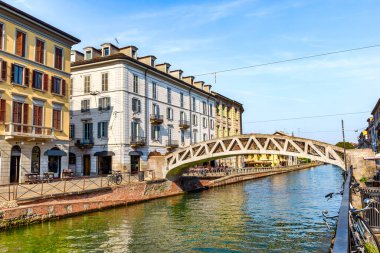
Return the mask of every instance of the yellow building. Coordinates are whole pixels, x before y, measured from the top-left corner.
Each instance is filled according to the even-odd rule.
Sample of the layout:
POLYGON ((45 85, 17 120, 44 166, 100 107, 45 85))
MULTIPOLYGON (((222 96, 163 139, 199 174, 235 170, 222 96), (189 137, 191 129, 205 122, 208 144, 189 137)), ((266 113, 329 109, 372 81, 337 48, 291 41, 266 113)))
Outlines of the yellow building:
MULTIPOLYGON (((244 111, 243 105, 236 101, 215 92, 212 92, 216 100, 216 104, 215 108, 216 112, 216 121, 215 134, 216 138, 229 137, 227 136, 242 135, 242 114, 244 111)), ((217 163, 222 166, 235 167, 233 168, 242 167, 242 157, 232 157, 218 160, 217 163)))
POLYGON ((0 184, 16 183, 23 182, 32 173, 41 175, 45 172, 50 172, 57 177, 61 176, 62 171, 67 168, 68 163, 69 131, 69 117, 70 63, 70 53, 72 45, 80 42, 80 40, 28 14, 5 3, 0 1, 0 152, 0 184))

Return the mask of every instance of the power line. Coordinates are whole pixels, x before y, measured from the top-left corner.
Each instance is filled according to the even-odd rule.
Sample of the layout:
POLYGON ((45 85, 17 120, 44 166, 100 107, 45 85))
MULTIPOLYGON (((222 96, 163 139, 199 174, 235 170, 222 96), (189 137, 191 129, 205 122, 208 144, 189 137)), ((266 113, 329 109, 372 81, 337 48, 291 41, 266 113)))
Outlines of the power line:
POLYGON ((371 111, 364 111, 362 112, 355 112, 345 113, 333 114, 317 115, 311 116, 297 117, 291 118, 275 119, 256 121, 244 122, 244 124, 262 123, 269 122, 285 121, 294 120, 306 119, 317 118, 330 117, 346 115, 351 115, 368 113, 371 111))
POLYGON ((222 70, 194 75, 194 76, 215 75, 215 77, 217 73, 229 72, 239 70, 251 68, 261 67, 264 66, 277 64, 282 63, 295 61, 313 58, 330 55, 337 54, 354 51, 362 50, 371 48, 380 47, 380 44, 377 44, 368 46, 337 51, 335 51, 323 53, 312 55, 301 57, 289 59, 276 61, 265 63, 259 64, 240 67, 222 70))

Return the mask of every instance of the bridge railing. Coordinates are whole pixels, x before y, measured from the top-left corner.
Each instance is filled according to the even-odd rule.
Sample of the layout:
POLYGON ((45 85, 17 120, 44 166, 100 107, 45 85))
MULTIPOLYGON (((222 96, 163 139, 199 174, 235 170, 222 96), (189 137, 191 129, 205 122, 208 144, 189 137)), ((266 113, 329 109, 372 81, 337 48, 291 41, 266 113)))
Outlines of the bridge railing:
POLYGON ((350 186, 352 175, 352 167, 350 167, 347 172, 346 179, 343 188, 343 193, 341 205, 339 210, 339 214, 333 248, 332 253, 338 253, 351 252, 350 248, 349 219, 349 207, 351 200, 351 195, 350 186))

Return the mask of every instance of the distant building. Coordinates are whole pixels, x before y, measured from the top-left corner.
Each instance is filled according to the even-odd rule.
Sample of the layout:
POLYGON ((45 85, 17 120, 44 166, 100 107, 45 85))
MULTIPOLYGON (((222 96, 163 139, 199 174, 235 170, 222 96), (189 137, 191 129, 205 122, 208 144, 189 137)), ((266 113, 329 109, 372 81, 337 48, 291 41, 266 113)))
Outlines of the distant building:
POLYGON ((0 1, 0 124, 0 184, 19 183, 24 182, 26 174, 32 173, 40 175, 45 172, 51 172, 56 177, 60 177, 63 170, 68 167, 69 131, 69 102, 70 76, 70 56, 71 46, 80 42, 80 40, 12 6, 0 1))
POLYGON ((380 130, 380 99, 379 99, 376 104, 371 113, 374 121, 370 122, 368 127, 370 132, 371 140, 371 144, 373 151, 378 152, 379 152, 380 130))

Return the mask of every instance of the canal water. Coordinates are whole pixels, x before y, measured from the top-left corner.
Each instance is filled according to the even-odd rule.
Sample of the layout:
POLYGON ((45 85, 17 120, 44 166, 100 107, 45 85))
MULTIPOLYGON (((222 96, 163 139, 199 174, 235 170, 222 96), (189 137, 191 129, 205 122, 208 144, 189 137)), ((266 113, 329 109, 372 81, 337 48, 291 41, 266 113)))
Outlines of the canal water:
POLYGON ((107 210, 75 217, 28 226, 0 233, 0 252, 328 252, 332 233, 325 227, 320 213, 327 208, 331 214, 336 214, 340 203, 340 197, 326 202, 324 197, 326 193, 339 190, 343 181, 340 168, 329 165, 325 165, 314 168, 221 187, 202 192, 156 200, 132 206, 107 210))

